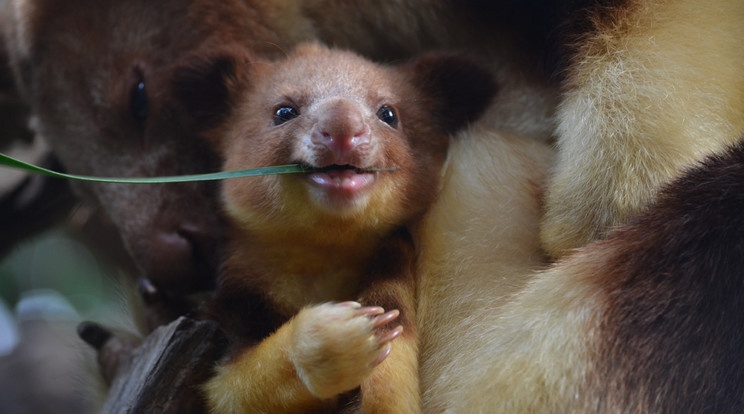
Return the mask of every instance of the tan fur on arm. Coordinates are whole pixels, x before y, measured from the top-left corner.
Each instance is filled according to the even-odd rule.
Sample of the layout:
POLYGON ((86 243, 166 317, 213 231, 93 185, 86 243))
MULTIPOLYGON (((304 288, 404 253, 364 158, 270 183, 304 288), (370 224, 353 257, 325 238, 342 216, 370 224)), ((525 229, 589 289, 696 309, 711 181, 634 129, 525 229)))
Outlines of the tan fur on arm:
MULTIPOLYGON (((354 302, 328 303, 304 308, 291 320, 266 339, 258 344, 239 353, 217 370, 217 374, 205 387, 211 411, 215 413, 276 413, 302 413, 328 405, 333 405, 337 396, 360 386, 370 374, 378 371, 377 365, 381 352, 389 342, 378 335, 375 327, 387 324, 375 319, 375 314, 384 317, 382 308, 364 307, 354 302)), ((413 347, 413 374, 417 355, 413 347)), ((393 399, 387 407, 394 407, 398 405, 393 399)))
POLYGON ((421 412, 421 404, 418 380, 418 348, 416 335, 403 332, 402 336, 393 341, 393 348, 390 355, 375 369, 370 377, 362 385, 362 413, 390 413, 413 414, 421 412))
POLYGON ((284 325, 273 334, 259 344, 236 355, 226 364, 217 368, 217 374, 203 387, 208 397, 208 405, 211 413, 302 413, 321 406, 322 402, 316 397, 312 395, 298 376, 289 354, 293 330, 293 320, 284 325))

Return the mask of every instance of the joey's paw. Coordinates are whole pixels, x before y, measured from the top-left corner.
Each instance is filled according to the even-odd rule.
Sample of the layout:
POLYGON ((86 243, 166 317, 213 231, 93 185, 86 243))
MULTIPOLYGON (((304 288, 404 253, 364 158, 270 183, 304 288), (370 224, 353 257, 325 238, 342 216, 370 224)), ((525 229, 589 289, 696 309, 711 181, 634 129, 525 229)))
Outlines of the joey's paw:
POLYGON ((323 304, 303 309, 295 318, 290 351, 290 357, 300 377, 311 393, 320 398, 329 398, 359 386, 374 368, 384 360, 391 351, 391 342, 402 333, 402 325, 388 330, 388 324, 396 319, 400 313, 396 310, 386 312, 380 307, 363 307, 357 302, 344 302, 323 304))

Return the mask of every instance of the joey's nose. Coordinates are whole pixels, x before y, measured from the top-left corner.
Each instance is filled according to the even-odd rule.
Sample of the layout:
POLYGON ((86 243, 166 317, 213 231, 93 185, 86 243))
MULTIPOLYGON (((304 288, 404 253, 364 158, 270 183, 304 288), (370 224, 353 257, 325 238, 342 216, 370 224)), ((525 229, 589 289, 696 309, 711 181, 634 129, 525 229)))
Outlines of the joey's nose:
POLYGON ((353 102, 341 99, 320 107, 318 121, 313 130, 312 139, 315 144, 322 145, 332 153, 342 158, 354 151, 357 147, 365 145, 370 142, 370 128, 364 121, 360 108, 353 102))

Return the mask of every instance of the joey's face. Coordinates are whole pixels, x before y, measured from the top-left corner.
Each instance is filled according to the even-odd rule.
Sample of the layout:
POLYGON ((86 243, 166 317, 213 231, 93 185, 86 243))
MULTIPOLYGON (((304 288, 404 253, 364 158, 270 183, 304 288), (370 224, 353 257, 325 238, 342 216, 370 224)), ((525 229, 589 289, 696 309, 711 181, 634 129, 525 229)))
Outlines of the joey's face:
MULTIPOLYGON (((419 163, 431 160, 431 154, 418 152, 415 141, 422 139, 416 130, 410 128, 406 115, 406 83, 402 74, 392 68, 376 65, 353 55, 321 49, 296 55, 284 61, 265 67, 260 74, 251 80, 255 86, 238 106, 232 121, 225 148, 228 169, 288 164, 301 164, 315 171, 305 174, 266 177, 258 180, 228 181, 224 187, 229 210, 243 218, 274 216, 281 211, 305 221, 308 217, 360 217, 378 223, 398 223, 409 212, 408 189, 415 186, 417 175, 436 185, 438 179, 429 177, 429 171, 419 171, 419 163), (372 171, 373 168, 398 168, 394 171, 372 171)), ((442 159, 445 146, 439 145, 436 149, 442 159)))
POLYGON ((277 129, 285 126, 290 149, 288 162, 301 164, 316 171, 296 178, 302 181, 307 192, 315 205, 329 211, 343 211, 364 206, 380 184, 387 172, 378 172, 371 169, 396 167, 386 152, 384 147, 393 145, 396 140, 402 140, 397 112, 393 105, 388 103, 371 104, 344 95, 320 98, 300 109, 290 104, 282 104, 275 112, 272 122, 277 129), (305 125, 292 131, 284 125, 295 120, 305 125), (303 115, 307 120, 299 120, 303 115))

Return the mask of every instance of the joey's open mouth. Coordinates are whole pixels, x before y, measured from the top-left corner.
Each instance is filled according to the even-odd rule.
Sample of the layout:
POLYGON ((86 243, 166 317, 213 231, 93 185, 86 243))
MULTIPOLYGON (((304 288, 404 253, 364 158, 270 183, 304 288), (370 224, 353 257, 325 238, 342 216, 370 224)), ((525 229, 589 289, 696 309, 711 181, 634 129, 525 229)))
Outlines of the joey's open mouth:
POLYGON ((306 179, 310 185, 329 197, 347 199, 352 199, 368 191, 377 180, 377 176, 380 169, 375 167, 362 167, 346 164, 342 165, 334 164, 321 167, 317 167, 306 165, 302 165, 308 169, 308 173, 306 179))
POLYGON ((315 173, 317 172, 322 173, 338 171, 351 171, 357 174, 371 173, 378 172, 391 172, 397 170, 397 167, 387 168, 383 168, 374 166, 368 167, 363 168, 348 164, 341 165, 335 164, 322 167, 316 167, 303 163, 299 163, 301 167, 311 173, 315 173))

